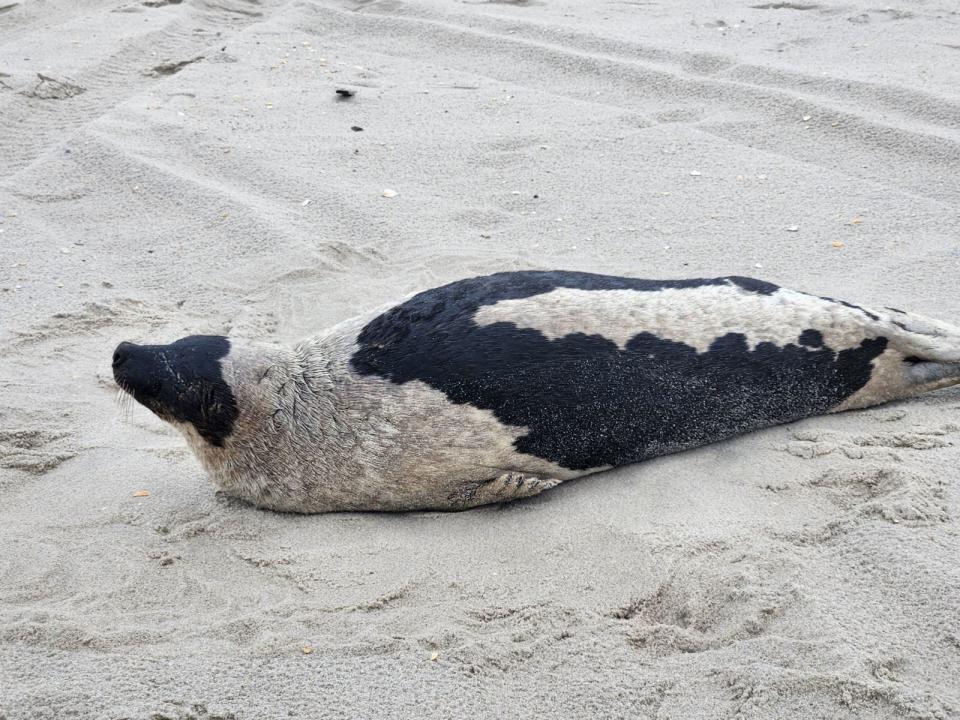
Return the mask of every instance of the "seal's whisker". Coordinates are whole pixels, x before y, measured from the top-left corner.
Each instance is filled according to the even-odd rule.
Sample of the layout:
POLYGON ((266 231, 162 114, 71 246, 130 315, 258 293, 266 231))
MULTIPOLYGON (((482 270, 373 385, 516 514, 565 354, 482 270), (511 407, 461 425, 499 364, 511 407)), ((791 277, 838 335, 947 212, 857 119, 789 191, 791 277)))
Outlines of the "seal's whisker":
POLYGON ((127 392, 121 388, 119 388, 116 397, 116 402, 120 419, 124 421, 129 421, 132 415, 132 411, 134 402, 134 398, 127 392))

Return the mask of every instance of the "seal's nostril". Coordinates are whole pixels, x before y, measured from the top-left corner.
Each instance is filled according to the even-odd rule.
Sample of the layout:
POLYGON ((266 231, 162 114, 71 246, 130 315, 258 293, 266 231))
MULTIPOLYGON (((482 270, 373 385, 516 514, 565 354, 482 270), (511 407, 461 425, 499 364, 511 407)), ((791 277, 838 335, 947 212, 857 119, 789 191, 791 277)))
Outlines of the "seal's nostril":
POLYGON ((115 369, 120 366, 125 362, 126 362, 130 355, 129 350, 132 346, 132 344, 127 342, 122 342, 117 347, 113 355, 112 365, 115 369))

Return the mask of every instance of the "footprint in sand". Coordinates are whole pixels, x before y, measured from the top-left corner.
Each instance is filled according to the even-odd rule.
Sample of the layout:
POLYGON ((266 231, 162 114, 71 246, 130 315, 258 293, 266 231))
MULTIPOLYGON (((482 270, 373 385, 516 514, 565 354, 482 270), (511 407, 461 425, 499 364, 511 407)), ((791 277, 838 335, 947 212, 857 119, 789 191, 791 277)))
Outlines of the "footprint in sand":
POLYGON ((33 475, 42 475, 52 470, 64 462, 76 456, 78 451, 72 444, 72 433, 64 429, 12 428, 0 429, 0 467, 24 471, 33 475))
POLYGON ((635 598, 608 613, 608 617, 627 623, 627 639, 635 647, 658 657, 678 653, 697 653, 720 648, 764 634, 772 623, 800 601, 800 590, 792 578, 795 569, 781 558, 776 563, 763 553, 747 553, 732 548, 719 554, 711 552, 680 566, 651 594, 635 598))

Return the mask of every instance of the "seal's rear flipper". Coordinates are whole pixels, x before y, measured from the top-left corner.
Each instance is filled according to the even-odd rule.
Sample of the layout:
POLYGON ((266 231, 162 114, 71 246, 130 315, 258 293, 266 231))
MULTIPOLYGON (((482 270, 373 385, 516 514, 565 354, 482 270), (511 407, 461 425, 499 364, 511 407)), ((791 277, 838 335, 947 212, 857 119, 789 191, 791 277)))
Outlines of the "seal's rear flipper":
POLYGON ((960 362, 944 362, 928 361, 916 356, 904 358, 906 365, 906 374, 910 383, 915 386, 923 386, 924 391, 945 387, 956 384, 960 384, 960 362))
POLYGON ((863 408, 894 400, 901 399, 960 384, 960 327, 931 318, 886 307, 884 311, 870 312, 875 319, 869 328, 870 336, 886 338, 887 344, 885 352, 874 360, 867 384, 833 408, 832 412, 863 408))
POLYGON ((892 346, 902 354, 904 379, 909 393, 915 394, 946 387, 960 383, 960 328, 945 322, 912 313, 893 311, 886 320, 896 328, 890 333, 892 346))
POLYGON ((932 362, 938 364, 960 364, 960 328, 944 322, 920 315, 896 311, 880 322, 887 325, 886 329, 879 327, 880 332, 891 337, 892 344, 906 356, 906 361, 920 364, 932 362))

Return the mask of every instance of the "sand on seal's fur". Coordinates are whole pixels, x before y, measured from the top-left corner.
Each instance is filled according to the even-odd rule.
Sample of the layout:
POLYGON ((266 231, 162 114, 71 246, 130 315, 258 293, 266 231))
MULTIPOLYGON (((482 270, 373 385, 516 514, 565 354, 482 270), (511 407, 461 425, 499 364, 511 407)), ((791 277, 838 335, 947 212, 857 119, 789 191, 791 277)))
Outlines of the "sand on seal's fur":
POLYGON ((19 718, 238 718, 311 717, 950 718, 960 714, 959 392, 948 390, 905 403, 812 420, 571 483, 530 501, 457 514, 289 516, 258 511, 216 495, 178 436, 142 408, 119 409, 108 363, 118 340, 165 342, 196 331, 290 341, 385 301, 457 278, 515 268, 564 268, 642 277, 757 276, 799 289, 956 321, 960 184, 960 64, 955 7, 943 0, 881 8, 875 3, 523 2, 188 0, 184 2, 54 1, 0 11, 0 673, 0 715, 19 718), (337 102, 335 88, 357 91, 337 102))

